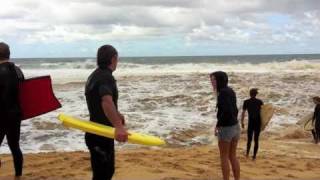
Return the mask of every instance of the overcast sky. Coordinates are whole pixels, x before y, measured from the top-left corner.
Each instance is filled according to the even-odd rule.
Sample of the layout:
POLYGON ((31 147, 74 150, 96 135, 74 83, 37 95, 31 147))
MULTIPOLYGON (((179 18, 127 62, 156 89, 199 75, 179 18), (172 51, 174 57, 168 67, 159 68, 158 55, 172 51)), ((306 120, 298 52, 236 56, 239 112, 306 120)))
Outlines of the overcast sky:
POLYGON ((220 55, 253 54, 320 53, 320 0, 314 0, 47 0, 1 0, 0 13, 0 40, 8 43, 11 47, 12 57, 94 57, 99 46, 105 44, 112 44, 117 48, 121 56, 157 56, 220 55))

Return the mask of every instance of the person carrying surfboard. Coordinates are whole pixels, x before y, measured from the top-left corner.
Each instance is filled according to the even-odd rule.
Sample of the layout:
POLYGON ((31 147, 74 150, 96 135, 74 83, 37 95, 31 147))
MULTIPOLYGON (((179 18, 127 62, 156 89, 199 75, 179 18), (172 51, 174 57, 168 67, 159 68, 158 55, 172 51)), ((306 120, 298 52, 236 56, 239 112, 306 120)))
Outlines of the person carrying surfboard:
MULTIPOLYGON (((15 171, 15 179, 19 179, 22 175, 23 163, 23 155, 21 151, 19 143, 20 139, 21 115, 21 109, 19 105, 19 96, 18 98, 19 90, 19 82, 24 80, 24 76, 20 68, 19 68, 9 61, 10 59, 10 50, 9 46, 5 43, 1 42, 0 45, 0 118, 0 147, 2 143, 5 136, 12 154, 14 163, 15 171)), ((1 166, 1 160, 0 162, 0 168, 1 166)))
POLYGON ((217 94, 217 110, 218 108, 217 117, 217 122, 215 130, 215 134, 218 138, 218 143, 220 154, 222 172, 224 180, 229 180, 230 173, 230 169, 229 162, 231 162, 234 178, 236 180, 240 180, 240 165, 237 156, 237 147, 240 136, 240 128, 239 123, 237 119, 238 111, 236 100, 236 95, 234 91, 228 85, 228 77, 226 73, 221 71, 217 71, 210 74, 211 82, 214 90, 217 94))
POLYGON ((244 129, 245 128, 244 121, 246 111, 248 111, 248 119, 247 140, 247 148, 246 155, 248 158, 250 152, 251 144, 253 136, 254 134, 254 146, 253 161, 254 159, 255 161, 259 146, 259 137, 261 129, 261 118, 260 114, 261 106, 263 105, 263 101, 257 98, 256 97, 258 93, 258 89, 253 87, 250 91, 250 98, 245 100, 243 104, 241 119, 242 128, 244 129))
MULTIPOLYGON (((118 52, 112 45, 103 45, 98 49, 97 56, 97 67, 94 71, 88 78, 85 89, 86 100, 90 116, 90 121, 114 127, 115 129, 115 139, 120 142, 126 142, 128 138, 128 133, 124 126, 125 118, 118 110, 118 90, 115 78, 112 73, 116 70, 118 59, 118 52)), ((85 133, 85 141, 90 153, 91 159, 91 165, 93 173, 92 180, 111 180, 115 170, 115 158, 114 141, 113 139, 104 137, 89 133, 85 133)))
POLYGON ((312 120, 312 122, 314 129, 312 131, 314 138, 315 143, 318 144, 320 140, 320 97, 316 96, 318 97, 313 97, 313 100, 316 105, 315 108, 312 120))

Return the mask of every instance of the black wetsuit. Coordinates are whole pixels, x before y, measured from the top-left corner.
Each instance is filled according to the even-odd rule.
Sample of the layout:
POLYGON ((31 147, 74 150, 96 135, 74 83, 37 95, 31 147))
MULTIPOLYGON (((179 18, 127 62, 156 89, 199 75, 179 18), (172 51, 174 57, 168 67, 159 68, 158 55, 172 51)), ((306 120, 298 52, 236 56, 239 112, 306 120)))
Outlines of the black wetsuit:
POLYGON ((314 128, 315 127, 313 132, 315 141, 318 142, 320 141, 320 104, 317 104, 315 108, 313 118, 313 123, 315 124, 314 128))
POLYGON ((21 110, 19 105, 18 94, 18 83, 24 79, 22 71, 12 63, 7 62, 0 64, 0 145, 1 145, 5 136, 7 140, 9 147, 13 157, 15 169, 15 176, 21 176, 22 174, 23 160, 23 156, 19 144, 20 136, 21 114, 21 110))
POLYGON ((252 139, 254 134, 254 143, 255 141, 254 148, 254 153, 253 158, 256 158, 256 155, 258 151, 259 145, 259 137, 261 129, 261 120, 260 113, 261 107, 263 104, 263 102, 259 99, 255 98, 252 98, 245 100, 243 106, 243 111, 249 110, 248 111, 248 119, 247 142, 247 155, 249 155, 252 139))
MULTIPOLYGON (((85 90, 86 100, 90 115, 90 121, 112 126, 111 122, 109 121, 104 112, 101 104, 103 96, 108 95, 112 96, 113 101, 117 109, 118 91, 116 81, 113 76, 111 70, 107 68, 97 68, 89 77, 86 86, 85 90)), ((115 162, 114 141, 113 139, 108 138, 88 133, 86 133, 85 138, 86 144, 90 152, 91 158, 91 163, 93 174, 93 180, 111 180, 114 173, 115 168, 114 166, 115 162)))

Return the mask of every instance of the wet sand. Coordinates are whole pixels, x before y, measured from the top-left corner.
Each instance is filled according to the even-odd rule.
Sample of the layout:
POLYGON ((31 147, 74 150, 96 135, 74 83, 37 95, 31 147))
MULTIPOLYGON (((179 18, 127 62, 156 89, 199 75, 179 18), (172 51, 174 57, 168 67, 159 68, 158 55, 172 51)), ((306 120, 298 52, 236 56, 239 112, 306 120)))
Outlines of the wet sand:
MULTIPOLYGON (((219 156, 219 152, 216 145, 206 145, 204 146, 180 147, 165 147, 156 149, 152 148, 125 149, 117 151, 115 180, 214 180, 221 180, 221 174, 219 156)), ((260 149, 257 160, 254 161, 244 156, 245 148, 245 134, 243 134, 239 145, 238 152, 241 165, 241 179, 250 180, 311 180, 320 179, 320 145, 313 144, 310 138, 303 138, 297 139, 285 136, 281 138, 263 137, 260 144, 260 149)), ((25 154, 24 176, 22 180, 64 179, 77 180, 91 179, 91 173, 88 152, 53 152, 51 153, 25 154)), ((13 169, 12 161, 10 155, 1 155, 2 162, 2 166, 0 170, 0 180, 12 179, 13 169)))

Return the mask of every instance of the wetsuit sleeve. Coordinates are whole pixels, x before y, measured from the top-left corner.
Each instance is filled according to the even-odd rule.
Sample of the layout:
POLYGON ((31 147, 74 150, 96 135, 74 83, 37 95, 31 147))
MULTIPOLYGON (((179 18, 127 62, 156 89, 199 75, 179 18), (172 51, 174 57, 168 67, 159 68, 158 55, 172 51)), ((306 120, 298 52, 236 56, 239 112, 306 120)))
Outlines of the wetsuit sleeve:
POLYGON ((243 111, 247 110, 247 101, 245 100, 243 104, 243 109, 242 107, 243 111))
POLYGON ((112 81, 108 80, 106 80, 102 82, 101 83, 99 87, 99 93, 100 97, 102 97, 108 95, 112 96, 113 95, 112 86, 112 81))

